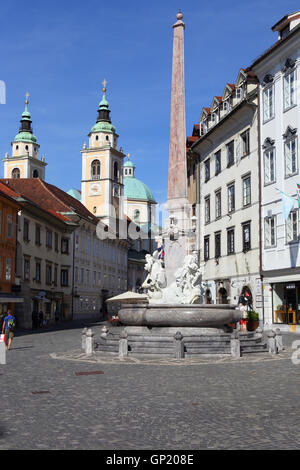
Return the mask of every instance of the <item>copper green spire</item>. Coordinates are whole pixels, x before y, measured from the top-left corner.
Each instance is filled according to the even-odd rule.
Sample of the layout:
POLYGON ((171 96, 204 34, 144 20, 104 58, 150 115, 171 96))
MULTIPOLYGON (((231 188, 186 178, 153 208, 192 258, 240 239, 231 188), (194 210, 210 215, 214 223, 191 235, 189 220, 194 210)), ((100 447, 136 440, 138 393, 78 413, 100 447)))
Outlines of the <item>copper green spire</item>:
POLYGON ((28 110, 28 101, 29 93, 27 92, 25 96, 26 97, 25 102, 25 109, 23 113, 22 112, 22 117, 20 122, 21 124, 19 129, 19 133, 16 136, 14 140, 16 142, 23 141, 36 143, 36 138, 33 134, 33 132, 31 124, 32 124, 30 112, 28 110))
POLYGON ((99 104, 98 110, 98 114, 96 123, 91 130, 91 132, 110 132, 114 133, 116 129, 115 128, 111 123, 110 115, 109 104, 106 98, 106 87, 107 81, 104 79, 103 83, 102 81, 103 86, 102 90, 103 94, 102 99, 99 104))

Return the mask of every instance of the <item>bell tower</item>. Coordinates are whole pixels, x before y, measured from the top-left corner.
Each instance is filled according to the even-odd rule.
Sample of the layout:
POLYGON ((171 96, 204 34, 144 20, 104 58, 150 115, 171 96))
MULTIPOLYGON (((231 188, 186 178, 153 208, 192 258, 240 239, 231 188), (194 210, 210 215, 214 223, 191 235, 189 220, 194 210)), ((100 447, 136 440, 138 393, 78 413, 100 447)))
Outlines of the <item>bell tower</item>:
POLYGON ((26 92, 25 109, 21 117, 19 132, 15 137, 13 142, 11 143, 12 147, 12 156, 6 155, 4 159, 4 178, 36 178, 45 179, 45 171, 46 163, 44 157, 39 158, 39 145, 36 138, 33 133, 31 115, 28 109, 28 100, 29 94, 26 92))
POLYGON ((88 135, 89 139, 89 144, 83 146, 82 152, 82 172, 81 195, 81 201, 95 216, 100 218, 107 225, 112 225, 114 219, 123 219, 123 208, 122 204, 123 196, 123 177, 122 172, 124 155, 122 151, 117 150, 118 138, 115 127, 111 123, 109 104, 106 98, 106 79, 103 82, 103 94, 102 99, 99 104, 96 124, 92 128, 88 135))

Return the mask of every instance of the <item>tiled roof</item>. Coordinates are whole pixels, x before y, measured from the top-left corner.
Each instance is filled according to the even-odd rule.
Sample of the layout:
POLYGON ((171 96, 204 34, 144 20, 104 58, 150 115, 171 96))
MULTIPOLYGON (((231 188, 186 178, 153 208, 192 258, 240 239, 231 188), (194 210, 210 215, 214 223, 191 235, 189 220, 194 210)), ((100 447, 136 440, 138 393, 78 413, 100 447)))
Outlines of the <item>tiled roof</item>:
POLYGON ((100 221, 82 205, 79 201, 58 188, 37 178, 24 178, 16 179, 4 179, 0 180, 4 184, 14 191, 18 193, 26 199, 42 208, 44 210, 57 216, 62 220, 70 220, 66 215, 66 213, 74 212, 81 217, 87 219, 96 224, 100 221))

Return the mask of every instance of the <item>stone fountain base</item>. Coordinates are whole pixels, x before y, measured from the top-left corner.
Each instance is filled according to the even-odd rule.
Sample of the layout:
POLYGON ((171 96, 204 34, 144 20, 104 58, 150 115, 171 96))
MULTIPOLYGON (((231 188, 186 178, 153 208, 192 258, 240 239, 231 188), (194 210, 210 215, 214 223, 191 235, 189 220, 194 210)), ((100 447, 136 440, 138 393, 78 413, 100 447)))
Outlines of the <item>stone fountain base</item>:
MULTIPOLYGON (((109 353, 113 353, 125 356, 130 355, 136 356, 141 355, 164 356, 181 358, 186 357, 225 355, 239 355, 232 352, 232 340, 235 335, 233 329, 226 326, 218 328, 176 327, 157 327, 135 326, 127 326, 125 327, 113 327, 108 330, 105 328, 99 340, 97 340, 98 351, 109 353)), ((267 350, 262 331, 258 330, 255 332, 239 332, 238 337, 240 350, 240 354, 266 351, 267 350)))

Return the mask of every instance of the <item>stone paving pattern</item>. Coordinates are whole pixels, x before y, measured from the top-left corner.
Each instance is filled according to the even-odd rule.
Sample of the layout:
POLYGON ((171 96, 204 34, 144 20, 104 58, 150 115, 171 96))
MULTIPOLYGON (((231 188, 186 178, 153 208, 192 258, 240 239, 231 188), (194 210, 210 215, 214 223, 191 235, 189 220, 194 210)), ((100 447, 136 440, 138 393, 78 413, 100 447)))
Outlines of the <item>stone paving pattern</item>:
MULTIPOLYGON (((280 356, 271 357, 267 354, 252 355, 238 360, 215 359, 190 362, 170 360, 156 361, 139 359, 126 362, 111 358, 101 361, 97 355, 88 360, 81 355, 72 351, 80 349, 82 325, 54 331, 17 333, 7 357, 7 364, 0 366, 1 400, 0 449, 56 449, 159 450, 238 449, 300 449, 300 412, 298 404, 300 385, 300 367, 292 364, 289 347, 280 356), (100 371, 104 374, 76 376, 76 372, 100 371), (38 394, 32 392, 51 392, 38 394)), ((295 335, 284 335, 284 342, 289 346, 294 339, 300 339, 295 335)), ((101 325, 93 325, 95 336, 100 335, 101 325)))

